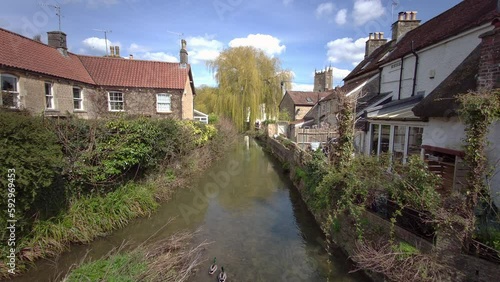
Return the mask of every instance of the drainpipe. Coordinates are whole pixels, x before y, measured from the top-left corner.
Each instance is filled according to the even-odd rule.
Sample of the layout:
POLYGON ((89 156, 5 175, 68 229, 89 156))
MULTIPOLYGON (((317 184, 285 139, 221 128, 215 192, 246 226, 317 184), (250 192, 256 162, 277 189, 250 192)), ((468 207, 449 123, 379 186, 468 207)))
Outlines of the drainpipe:
POLYGON ((382 76, 382 70, 380 67, 379 71, 378 86, 378 96, 381 92, 382 76))
POLYGON ((413 54, 416 58, 414 72, 413 82, 412 95, 410 96, 414 96, 415 94, 416 86, 417 80, 416 82, 418 66, 419 62, 419 57, 417 53, 415 52, 414 47, 414 42, 412 39, 411 46, 412 52, 413 54))
POLYGON ((404 57, 402 57, 401 60, 401 65, 400 74, 399 85, 398 96, 398 100, 402 99, 401 98, 402 81, 404 62, 404 57))

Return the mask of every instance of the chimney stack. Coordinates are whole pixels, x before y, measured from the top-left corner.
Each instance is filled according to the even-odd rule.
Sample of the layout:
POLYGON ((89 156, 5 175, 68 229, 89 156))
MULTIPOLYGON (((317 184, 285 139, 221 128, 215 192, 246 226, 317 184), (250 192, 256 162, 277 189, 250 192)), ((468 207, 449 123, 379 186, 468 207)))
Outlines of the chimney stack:
POLYGON ((500 62, 500 18, 495 18, 492 23, 494 29, 481 34, 479 37, 482 41, 480 45, 480 55, 479 68, 477 80, 478 89, 495 89, 500 88, 500 70, 498 66, 500 62))
POLYGON ((181 42, 180 59, 180 63, 183 67, 184 66, 188 64, 188 54, 186 48, 186 44, 187 46, 186 40, 182 39, 181 42))
POLYGON ((120 57, 120 47, 119 46, 115 46, 115 57, 120 57))
POLYGON ((392 25, 392 40, 398 40, 408 32, 414 29, 419 26, 421 21, 417 19, 417 12, 415 11, 409 11, 405 12, 399 12, 398 16, 398 20, 392 25))
POLYGON ((115 47, 114 46, 110 46, 110 55, 108 56, 113 57, 115 56, 115 47))
POLYGON ((371 54, 377 49, 382 46, 388 41, 384 37, 384 33, 382 32, 374 32, 376 33, 371 33, 369 34, 369 38, 366 42, 365 53, 365 58, 369 56, 371 54))
POLYGON ((63 55, 67 55, 67 50, 66 35, 64 32, 60 31, 50 31, 52 32, 47 32, 48 38, 48 45, 58 49, 63 55))

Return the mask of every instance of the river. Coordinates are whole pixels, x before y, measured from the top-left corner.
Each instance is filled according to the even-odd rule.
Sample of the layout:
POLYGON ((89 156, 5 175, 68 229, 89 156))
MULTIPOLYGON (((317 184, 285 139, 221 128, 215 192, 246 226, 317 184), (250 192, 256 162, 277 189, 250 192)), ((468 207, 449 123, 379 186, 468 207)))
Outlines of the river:
POLYGON ((56 258, 41 260, 36 263, 35 267, 13 281, 58 281, 70 267, 84 259, 99 258, 124 242, 133 247, 147 240, 152 241, 160 239, 182 230, 199 230, 194 239, 194 243, 211 242, 206 248, 204 256, 207 260, 189 281, 216 281, 214 277, 208 276, 207 270, 213 257, 217 257, 218 266, 224 266, 230 281, 370 281, 360 273, 348 273, 353 267, 344 254, 335 249, 330 256, 325 250, 325 238, 291 182, 282 172, 281 165, 265 152, 253 139, 246 138, 223 158, 215 163, 202 175, 193 181, 192 188, 177 191, 171 200, 161 206, 155 214, 148 218, 142 218, 132 221, 129 225, 87 245, 72 245, 69 250, 56 258))

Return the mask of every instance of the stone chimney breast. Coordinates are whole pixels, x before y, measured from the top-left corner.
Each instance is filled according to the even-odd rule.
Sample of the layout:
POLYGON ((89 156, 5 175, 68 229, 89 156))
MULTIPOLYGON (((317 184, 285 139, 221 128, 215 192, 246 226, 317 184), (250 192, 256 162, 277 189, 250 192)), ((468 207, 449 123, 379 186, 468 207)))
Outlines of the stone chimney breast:
POLYGON ((52 32, 47 32, 48 38, 48 45, 52 47, 57 48, 63 55, 67 55, 67 50, 66 35, 64 32, 60 31, 50 31, 52 32))
POLYGON ((188 63, 188 53, 186 49, 187 42, 185 41, 187 40, 182 39, 181 42, 180 58, 180 62, 181 66, 186 66, 188 63))
POLYGON ((392 40, 398 40, 408 32, 414 29, 419 26, 421 21, 417 19, 417 11, 407 11, 405 12, 399 12, 398 15, 398 19, 392 26, 392 40))
POLYGON ((374 32, 376 33, 371 33, 369 34, 369 38, 366 42, 365 53, 365 58, 369 56, 371 54, 377 49, 382 46, 388 41, 384 37, 384 33, 382 32, 374 32))

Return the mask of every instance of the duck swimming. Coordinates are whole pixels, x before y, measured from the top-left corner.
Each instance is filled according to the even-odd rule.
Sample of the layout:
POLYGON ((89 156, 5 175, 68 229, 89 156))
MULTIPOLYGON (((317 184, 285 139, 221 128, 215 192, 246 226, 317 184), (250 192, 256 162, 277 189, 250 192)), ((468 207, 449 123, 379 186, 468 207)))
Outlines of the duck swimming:
POLYGON ((209 274, 212 275, 216 272, 217 268, 216 262, 216 258, 214 257, 213 263, 210 267, 209 270, 209 274))
POLYGON ((227 276, 225 272, 223 267, 221 267, 221 272, 219 273, 218 280, 220 282, 225 282, 227 278, 227 276))

